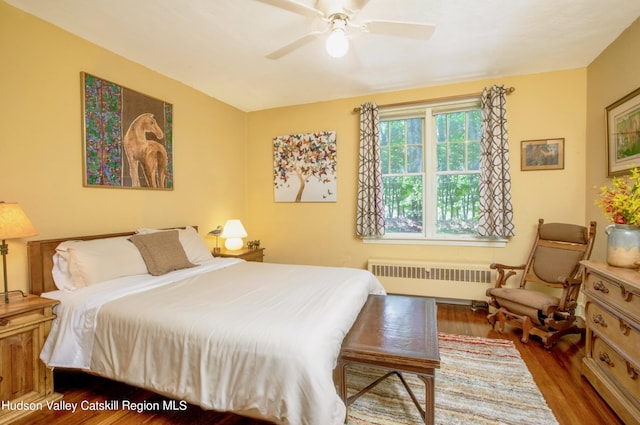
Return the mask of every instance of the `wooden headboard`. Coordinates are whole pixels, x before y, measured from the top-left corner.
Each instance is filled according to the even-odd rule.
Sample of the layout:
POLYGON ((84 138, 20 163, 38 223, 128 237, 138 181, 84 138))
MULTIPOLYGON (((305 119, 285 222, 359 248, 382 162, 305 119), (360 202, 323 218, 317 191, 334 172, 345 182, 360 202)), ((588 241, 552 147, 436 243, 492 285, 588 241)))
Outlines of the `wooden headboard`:
MULTIPOLYGON (((62 242, 69 240, 89 240, 114 237, 135 235, 135 231, 128 232, 72 237, 68 237, 27 242, 28 267, 29 275, 29 292, 33 294, 39 295, 45 292, 57 290, 52 274, 53 262, 53 257, 56 247, 62 242)), ((192 226, 197 230, 198 226, 192 226)))

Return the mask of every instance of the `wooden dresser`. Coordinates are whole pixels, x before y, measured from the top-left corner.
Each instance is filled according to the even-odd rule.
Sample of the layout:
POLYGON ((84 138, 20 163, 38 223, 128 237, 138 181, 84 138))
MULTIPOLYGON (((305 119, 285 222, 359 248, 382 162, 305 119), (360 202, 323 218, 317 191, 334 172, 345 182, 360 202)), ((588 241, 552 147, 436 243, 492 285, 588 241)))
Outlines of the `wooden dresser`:
POLYGON ((587 337, 583 362, 583 374, 610 406, 627 425, 640 424, 640 271, 612 267, 600 262, 584 261, 586 269, 582 290, 586 297, 585 312, 587 331, 587 337))

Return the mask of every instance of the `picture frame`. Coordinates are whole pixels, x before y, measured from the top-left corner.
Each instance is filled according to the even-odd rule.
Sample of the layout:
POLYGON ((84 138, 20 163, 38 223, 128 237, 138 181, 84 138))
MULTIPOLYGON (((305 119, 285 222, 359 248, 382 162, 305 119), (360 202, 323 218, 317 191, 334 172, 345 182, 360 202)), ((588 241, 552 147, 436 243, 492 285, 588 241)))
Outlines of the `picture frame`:
POLYGON ((174 185, 173 164, 173 106, 166 102, 146 95, 87 73, 81 71, 82 93, 83 151, 83 186, 88 187, 172 190, 174 185))
POLYGON ((273 149, 274 201, 299 203, 310 202, 337 202, 337 152, 336 131, 320 131, 316 132, 286 135, 273 137, 273 149))
POLYGON ((607 168, 609 177, 628 173, 630 169, 640 165, 640 87, 605 108, 605 132, 607 151, 607 168))
POLYGON ((564 169, 564 138, 555 138, 551 139, 525 140, 521 142, 521 171, 550 170, 564 169))

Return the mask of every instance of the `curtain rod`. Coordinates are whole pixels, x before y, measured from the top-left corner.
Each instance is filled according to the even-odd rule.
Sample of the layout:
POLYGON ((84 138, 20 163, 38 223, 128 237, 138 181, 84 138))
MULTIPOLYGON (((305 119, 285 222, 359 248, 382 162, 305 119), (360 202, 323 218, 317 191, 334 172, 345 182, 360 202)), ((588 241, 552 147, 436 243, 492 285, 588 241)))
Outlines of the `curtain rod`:
MULTIPOLYGON (((386 108, 404 106, 421 105, 419 104, 459 100, 464 99, 471 97, 480 97, 483 93, 472 93, 470 94, 459 95, 437 98, 431 99, 402 102, 382 105, 377 105, 381 108, 386 108)), ((515 87, 507 87, 506 90, 506 94, 509 95, 515 91, 515 87)), ((360 107, 355 107, 352 112, 360 112, 360 107)))

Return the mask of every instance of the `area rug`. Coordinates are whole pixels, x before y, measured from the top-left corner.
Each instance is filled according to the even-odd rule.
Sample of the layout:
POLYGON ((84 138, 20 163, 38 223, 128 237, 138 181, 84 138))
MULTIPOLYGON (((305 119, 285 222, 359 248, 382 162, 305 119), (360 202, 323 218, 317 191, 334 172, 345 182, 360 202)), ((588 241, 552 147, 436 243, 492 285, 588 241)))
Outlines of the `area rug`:
MULTIPOLYGON (((553 425, 558 423, 535 383, 529 371, 512 341, 463 336, 439 333, 439 344, 441 368, 436 371, 435 386, 435 424, 442 425, 553 425)), ((392 376, 358 399, 348 409, 348 425, 416 425, 424 423, 398 377, 392 376)), ((347 387, 349 396, 364 387, 386 372, 379 369, 358 365, 347 367, 347 387)), ((424 384, 415 375, 403 374, 421 404, 424 405, 424 384)))

